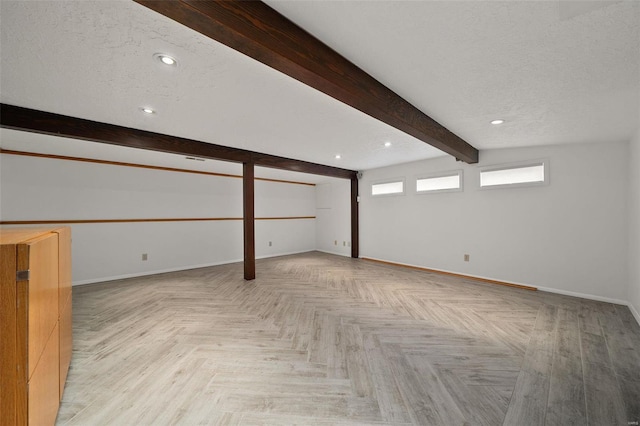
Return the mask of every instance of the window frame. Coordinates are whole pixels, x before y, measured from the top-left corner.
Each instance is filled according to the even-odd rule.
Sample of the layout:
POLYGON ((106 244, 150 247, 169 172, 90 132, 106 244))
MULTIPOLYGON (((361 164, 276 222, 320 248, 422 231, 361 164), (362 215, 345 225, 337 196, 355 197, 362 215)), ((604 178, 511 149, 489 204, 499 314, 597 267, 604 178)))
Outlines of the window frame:
POLYGON ((456 170, 451 170, 431 173, 427 174, 423 174, 416 176, 414 180, 415 184, 414 189, 414 193, 418 195, 429 194, 443 193, 460 192, 464 192, 464 172, 461 168, 456 170), (417 189, 419 179, 420 180, 449 177, 452 176, 459 176, 459 188, 452 188, 433 190, 423 190, 421 191, 417 189))
POLYGON ((550 183, 550 161, 547 157, 542 159, 537 159, 515 162, 498 164, 479 168, 478 179, 478 188, 481 190, 486 190, 512 188, 520 188, 531 187, 548 186, 550 183), (531 182, 509 183, 484 186, 482 184, 482 173, 507 170, 514 169, 518 169, 543 165, 544 181, 531 182))
POLYGON ((400 178, 399 176, 395 178, 390 178, 372 181, 368 184, 369 188, 368 195, 373 198, 387 197, 402 196, 406 195, 407 189, 406 184, 406 180, 404 177, 400 178), (402 192, 398 192, 382 194, 373 194, 373 188, 375 185, 379 185, 391 183, 396 183, 398 182, 402 182, 403 190, 402 192))

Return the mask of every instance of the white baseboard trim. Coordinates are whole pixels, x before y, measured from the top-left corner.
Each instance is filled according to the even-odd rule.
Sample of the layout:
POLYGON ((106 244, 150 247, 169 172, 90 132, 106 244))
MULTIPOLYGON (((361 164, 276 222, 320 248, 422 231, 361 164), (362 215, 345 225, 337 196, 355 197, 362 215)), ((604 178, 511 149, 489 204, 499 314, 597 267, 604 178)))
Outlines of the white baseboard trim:
POLYGON ((314 249, 308 249, 308 250, 289 252, 278 253, 270 254, 266 255, 256 256, 256 260, 269 258, 285 256, 312 252, 317 250, 314 249))
POLYGON ((228 264, 242 262, 244 259, 237 259, 211 263, 194 265, 176 267, 159 270, 141 272, 112 276, 96 278, 78 281, 75 281, 71 284, 74 286, 104 282, 146 276, 187 270, 228 264))
POLYGON ((581 298, 591 300, 609 303, 621 305, 629 305, 629 302, 619 299, 611 298, 600 296, 583 293, 567 291, 563 290, 545 287, 538 287, 539 291, 541 291, 569 296, 581 298))
MULTIPOLYGON (((183 266, 158 270, 141 272, 112 276, 76 281, 71 285, 76 286, 125 279, 167 273, 207 267, 217 266, 235 263, 243 262, 243 259, 231 259, 231 260, 202 264, 183 266)), ((256 256, 256 260, 261 259, 297 254, 310 252, 316 250, 308 250, 292 252, 268 254, 269 255, 256 256)))
POLYGON ((344 257, 351 257, 351 255, 349 254, 342 253, 325 250, 317 249, 313 250, 316 251, 328 254, 341 256, 344 257))
MULTIPOLYGON (((507 284, 514 284, 522 286, 536 288, 541 291, 586 299, 628 306, 632 308, 628 302, 620 299, 611 298, 600 296, 583 293, 567 291, 553 288, 536 286, 529 284, 521 283, 512 281, 508 281, 507 284)), ((442 272, 446 274, 463 275, 472 279, 477 278, 485 280, 501 282, 503 280, 492 278, 461 273, 440 269, 392 261, 388 261, 383 259, 378 259, 366 256, 361 256, 366 258, 383 262, 388 262, 404 266, 419 268, 424 268, 439 272, 442 272)), ((633 314, 640 324, 640 317, 637 312, 632 309, 633 314)))
POLYGON ((635 306, 630 303, 627 304, 634 317, 640 326, 640 314, 636 308, 635 307, 635 306))
POLYGON ((431 272, 447 274, 467 279, 474 279, 490 283, 509 286, 516 288, 520 287, 529 290, 536 290, 539 288, 528 284, 511 281, 505 281, 492 278, 464 273, 455 272, 447 270, 399 262, 370 257, 361 255, 360 257, 364 260, 371 260, 392 265, 405 266, 405 267, 414 268, 418 270, 425 270, 425 272, 431 272))

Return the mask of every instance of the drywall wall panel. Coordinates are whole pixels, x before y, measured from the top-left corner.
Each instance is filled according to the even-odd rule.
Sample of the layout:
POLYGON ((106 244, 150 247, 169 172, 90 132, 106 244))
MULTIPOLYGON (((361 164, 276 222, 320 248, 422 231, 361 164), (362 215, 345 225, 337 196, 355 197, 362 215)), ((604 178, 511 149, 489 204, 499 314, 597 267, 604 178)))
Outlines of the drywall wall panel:
POLYGON ((291 219, 257 220, 255 225, 256 253, 257 258, 269 257, 315 250, 316 241, 315 228, 315 207, 316 191, 315 186, 264 181, 258 180, 255 184, 255 214, 257 218, 276 218, 287 217, 291 219))
POLYGON ((361 181, 361 256, 403 263, 539 287, 569 294, 580 294, 610 300, 624 301, 627 297, 627 144, 621 143, 556 146, 482 151, 478 165, 467 165, 446 157, 367 171, 361 181), (488 166, 532 160, 548 158, 550 166, 550 184, 542 186, 511 188, 479 189, 479 169, 488 166), (464 192, 415 194, 415 177, 429 173, 460 169, 464 170, 464 192), (399 196, 371 197, 369 189, 371 182, 403 175, 407 180, 407 194, 399 196), (464 261, 464 254, 471 256, 469 262, 464 261))
POLYGON ((242 234, 242 221, 225 222, 216 220, 215 222, 151 222, 135 223, 79 224, 72 225, 72 261, 74 285, 209 266, 242 261, 243 257, 242 234), (146 253, 146 260, 142 259, 146 253))
POLYGON ((640 324, 640 168, 640 128, 629 145, 629 234, 629 279, 628 298, 631 310, 640 324))
POLYGON ((314 216, 315 212, 315 199, 316 197, 315 186, 274 182, 257 180, 255 183, 255 217, 277 217, 290 216, 295 217, 314 216))
POLYGON ((2 220, 109 219, 214 217, 237 217, 242 215, 242 179, 136 168, 2 154, 2 220))
MULTIPOLYGON (((242 212, 242 179, 51 159, 1 154, 0 159, 0 220, 59 220, 201 218, 235 219, 236 220, 72 224, 73 240, 73 280, 78 284, 240 261, 243 257, 242 212)), ((315 246, 315 221, 310 219, 256 221, 257 256, 262 257, 313 250, 315 246)), ((315 187, 286 183, 256 181, 256 217, 315 216, 315 187)), ((211 171, 215 172, 216 161, 211 161, 211 171)))
POLYGON ((351 184, 349 180, 332 179, 318 185, 316 205, 316 248, 320 251, 346 256, 351 256, 351 218, 350 213, 351 206, 350 202, 351 198, 351 184))
POLYGON ((316 223, 315 219, 293 219, 291 220, 276 220, 270 221, 260 220, 256 221, 255 227, 256 249, 256 258, 261 258, 285 255, 311 251, 315 250, 315 227, 316 223))

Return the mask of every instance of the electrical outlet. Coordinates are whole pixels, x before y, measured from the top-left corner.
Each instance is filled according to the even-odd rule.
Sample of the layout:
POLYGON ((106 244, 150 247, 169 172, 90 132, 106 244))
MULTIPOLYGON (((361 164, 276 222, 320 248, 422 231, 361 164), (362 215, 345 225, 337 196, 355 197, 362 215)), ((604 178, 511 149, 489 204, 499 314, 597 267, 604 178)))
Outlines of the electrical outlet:
POLYGON ((343 246, 346 246, 346 241, 343 241, 343 246))
POLYGON ((141 257, 142 257, 142 261, 147 261, 148 259, 148 255, 147 253, 143 253, 141 257))
POLYGON ((337 245, 337 240, 334 240, 334 245, 338 246, 337 245))
POLYGON ((270 248, 272 245, 272 241, 269 241, 268 244, 270 248))
POLYGON ((464 260, 465 262, 469 262, 470 260, 470 256, 469 254, 465 254, 464 256, 464 260))

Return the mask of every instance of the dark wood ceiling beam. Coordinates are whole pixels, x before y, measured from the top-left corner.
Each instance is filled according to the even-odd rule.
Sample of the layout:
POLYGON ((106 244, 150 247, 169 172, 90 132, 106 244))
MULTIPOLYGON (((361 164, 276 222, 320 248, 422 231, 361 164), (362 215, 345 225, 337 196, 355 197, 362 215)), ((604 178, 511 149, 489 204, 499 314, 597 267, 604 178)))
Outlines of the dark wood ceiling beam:
POLYGON ((5 128, 65 137, 122 146, 211 159, 243 163, 253 163, 259 166, 347 179, 351 179, 357 175, 355 171, 303 161, 281 157, 178 137, 67 116, 4 104, 0 104, 0 126, 5 128))
POLYGON ((428 116, 358 67, 276 11, 260 1, 147 0, 133 0, 188 27, 290 76, 334 98, 468 163, 478 163, 478 150, 428 116))

